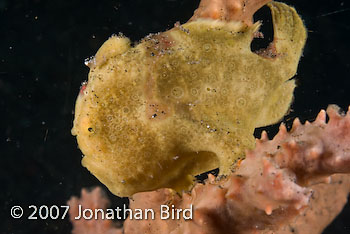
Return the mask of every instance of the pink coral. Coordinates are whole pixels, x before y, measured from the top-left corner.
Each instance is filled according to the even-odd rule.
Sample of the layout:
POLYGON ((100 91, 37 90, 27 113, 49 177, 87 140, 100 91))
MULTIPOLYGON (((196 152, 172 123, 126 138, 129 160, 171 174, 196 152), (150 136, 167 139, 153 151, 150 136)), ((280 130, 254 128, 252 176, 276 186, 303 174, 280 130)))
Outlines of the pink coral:
POLYGON ((81 198, 73 197, 66 203, 70 206, 69 213, 70 219, 73 225, 72 233, 75 234, 121 234, 122 230, 115 227, 114 223, 108 219, 97 219, 93 218, 88 220, 83 218, 75 219, 75 217, 80 217, 79 210, 79 204, 84 209, 88 208, 93 210, 98 208, 101 209, 105 209, 109 205, 109 201, 103 192, 101 188, 95 188, 94 190, 90 191, 83 189, 81 193, 81 198))
POLYGON ((194 13, 193 17, 188 21, 192 21, 199 18, 206 18, 217 19, 223 21, 241 21, 248 25, 252 25, 253 14, 259 9, 267 3, 272 0, 201 0, 200 4, 198 8, 194 13))
MULTIPOLYGON (((239 168, 230 176, 226 178, 215 178, 211 174, 205 184, 196 184, 190 193, 184 193, 181 197, 169 189, 160 189, 156 191, 139 193, 134 195, 130 204, 131 209, 139 209, 152 208, 156 213, 156 220, 143 220, 127 219, 124 224, 124 233, 227 233, 288 233, 299 229, 301 233, 320 233, 340 211, 345 203, 350 189, 350 176, 345 174, 329 176, 335 173, 350 173, 350 111, 345 115, 339 114, 338 107, 331 105, 327 110, 330 122, 326 123, 326 112, 322 110, 315 121, 311 123, 307 122, 303 125, 296 119, 290 132, 282 124, 279 132, 272 140, 268 140, 265 131, 257 142, 255 149, 246 153, 246 159, 241 162, 239 168), (193 219, 189 220, 181 219, 169 219, 163 220, 159 219, 160 208, 162 204, 184 209, 193 206, 193 219), (325 181, 330 184, 318 184, 325 181), (299 218, 302 213, 303 219, 299 218)), ((76 226, 73 233, 79 233, 76 226)))

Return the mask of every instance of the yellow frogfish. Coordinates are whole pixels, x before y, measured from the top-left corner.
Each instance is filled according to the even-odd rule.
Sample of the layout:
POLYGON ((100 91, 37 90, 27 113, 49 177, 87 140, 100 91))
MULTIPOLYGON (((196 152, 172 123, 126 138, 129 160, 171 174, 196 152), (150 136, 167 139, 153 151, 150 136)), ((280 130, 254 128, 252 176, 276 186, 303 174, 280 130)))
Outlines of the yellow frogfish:
POLYGON ((189 189, 194 182, 194 176, 219 167, 220 175, 230 174, 235 167, 235 163, 244 157, 245 150, 254 147, 253 133, 255 128, 276 123, 286 114, 292 101, 295 84, 294 77, 306 38, 306 30, 295 9, 282 3, 272 2, 267 5, 271 10, 273 22, 274 38, 268 53, 255 53, 251 51, 250 45, 260 26, 260 21, 250 25, 237 21, 226 21, 198 18, 164 32, 147 36, 135 46, 130 46, 130 40, 123 36, 113 36, 104 43, 89 64, 90 69, 88 82, 82 88, 76 102, 74 125, 71 133, 76 136, 80 148, 84 155, 81 163, 117 196, 130 196, 136 192, 152 190, 163 187, 172 188, 178 191, 189 189))

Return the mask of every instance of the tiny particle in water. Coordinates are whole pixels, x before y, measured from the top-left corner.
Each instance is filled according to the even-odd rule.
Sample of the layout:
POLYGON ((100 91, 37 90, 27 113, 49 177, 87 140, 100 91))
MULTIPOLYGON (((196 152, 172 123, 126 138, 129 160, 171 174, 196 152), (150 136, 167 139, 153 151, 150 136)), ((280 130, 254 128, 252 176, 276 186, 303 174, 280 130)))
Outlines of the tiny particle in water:
POLYGON ((44 142, 46 142, 49 130, 47 129, 46 129, 44 138, 44 142))
POLYGON ((93 128, 89 127, 88 130, 90 132, 94 131, 93 130, 93 128))
POLYGON ((96 65, 96 61, 94 56, 89 57, 91 58, 86 58, 84 62, 85 65, 87 66, 96 65))

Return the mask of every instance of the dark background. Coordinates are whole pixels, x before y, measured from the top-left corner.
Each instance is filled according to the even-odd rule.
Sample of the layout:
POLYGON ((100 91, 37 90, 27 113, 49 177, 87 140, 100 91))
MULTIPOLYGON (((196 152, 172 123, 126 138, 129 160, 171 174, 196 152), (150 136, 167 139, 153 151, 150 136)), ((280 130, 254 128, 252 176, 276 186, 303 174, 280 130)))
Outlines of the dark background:
MULTIPOLYGON (((149 33, 163 31, 172 27, 176 21, 187 22, 200 0, 161 0, 157 1, 125 0, 84 1, 80 0, 0 0, 0 145, 0 183, 3 187, 0 191, 0 233, 70 233, 71 226, 67 219, 57 220, 29 221, 23 218, 17 220, 10 218, 10 208, 14 205, 22 205, 25 209, 25 217, 29 215, 28 205, 64 205, 71 195, 79 195, 81 188, 102 185, 80 164, 81 156, 74 137, 69 133, 72 126, 74 104, 82 81, 87 79, 88 69, 84 64, 84 59, 94 55, 103 42, 112 34, 122 32, 133 41, 137 41, 149 33)), ((348 89, 350 85, 350 64, 349 60, 350 46, 350 2, 337 0, 283 1, 294 5, 304 20, 309 32, 307 44, 296 76, 298 83, 291 113, 283 119, 290 125, 294 117, 298 116, 303 120, 313 120, 320 109, 334 102, 346 110, 350 102, 350 95, 348 89)), ((348 204, 342 213, 324 233, 350 233, 350 208, 348 204)), ((109 194, 115 206, 126 201, 109 194)), ((277 126, 268 127, 270 138, 276 132, 277 126)))

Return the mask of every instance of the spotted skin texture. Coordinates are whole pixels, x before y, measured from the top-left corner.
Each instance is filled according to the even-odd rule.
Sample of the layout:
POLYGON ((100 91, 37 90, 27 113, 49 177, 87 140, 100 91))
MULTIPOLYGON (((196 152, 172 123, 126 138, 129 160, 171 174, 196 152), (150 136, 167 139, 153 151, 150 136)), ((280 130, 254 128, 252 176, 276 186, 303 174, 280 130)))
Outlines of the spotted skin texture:
POLYGON ((249 48, 254 35, 259 30, 260 22, 250 26, 234 21, 228 22, 206 19, 198 19, 176 27, 166 32, 148 36, 132 48, 127 38, 114 36, 105 42, 94 57, 89 63, 90 70, 88 83, 77 99, 74 124, 72 133, 77 136, 78 144, 84 155, 81 163, 114 193, 119 196, 130 196, 136 192, 152 190, 163 187, 173 188, 177 191, 189 189, 193 184, 193 176, 218 167, 221 175, 228 175, 234 168, 235 163, 243 157, 245 150, 254 146, 254 128, 275 123, 283 117, 288 110, 293 97, 295 82, 291 79, 295 74, 306 38, 306 31, 302 21, 293 8, 281 3, 273 2, 267 5, 271 8, 274 28, 273 56, 264 56, 253 53, 249 48))

